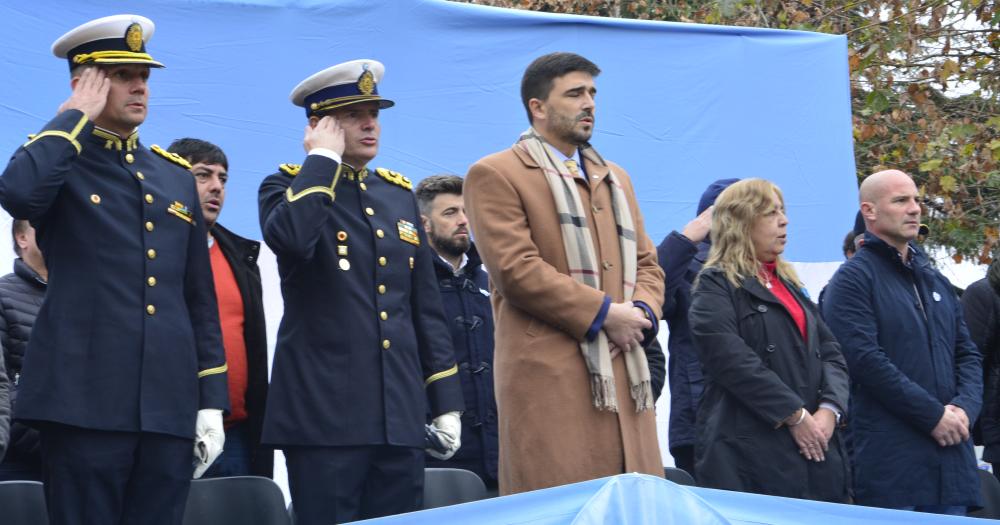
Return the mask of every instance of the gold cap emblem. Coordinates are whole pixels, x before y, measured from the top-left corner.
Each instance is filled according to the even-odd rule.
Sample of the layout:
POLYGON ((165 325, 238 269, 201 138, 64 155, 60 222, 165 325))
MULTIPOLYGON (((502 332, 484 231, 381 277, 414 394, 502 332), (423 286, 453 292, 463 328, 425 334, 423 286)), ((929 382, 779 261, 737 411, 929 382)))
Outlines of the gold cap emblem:
POLYGON ((360 93, 364 95, 371 95, 375 87, 375 82, 373 74, 366 66, 358 81, 357 86, 360 93))
POLYGON ((125 40, 127 45, 132 52, 138 52, 142 49, 143 39, 142 29, 139 23, 131 23, 126 31, 125 40))

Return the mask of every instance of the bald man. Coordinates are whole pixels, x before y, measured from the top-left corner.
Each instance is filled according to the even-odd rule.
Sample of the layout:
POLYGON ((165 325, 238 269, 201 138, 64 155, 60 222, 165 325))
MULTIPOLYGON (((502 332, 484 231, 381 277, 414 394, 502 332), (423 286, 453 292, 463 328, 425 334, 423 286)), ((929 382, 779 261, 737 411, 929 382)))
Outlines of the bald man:
POLYGON ((854 440, 854 476, 856 504, 965 516, 968 506, 979 506, 981 499, 970 427, 980 411, 982 388, 981 358, 967 331, 960 304, 947 279, 931 265, 925 254, 914 243, 920 229, 921 207, 917 186, 905 172, 887 169, 865 178, 860 189, 860 209, 866 226, 865 241, 853 258, 842 265, 829 283, 822 308, 825 319, 840 343, 849 365, 852 382, 850 424, 854 440))

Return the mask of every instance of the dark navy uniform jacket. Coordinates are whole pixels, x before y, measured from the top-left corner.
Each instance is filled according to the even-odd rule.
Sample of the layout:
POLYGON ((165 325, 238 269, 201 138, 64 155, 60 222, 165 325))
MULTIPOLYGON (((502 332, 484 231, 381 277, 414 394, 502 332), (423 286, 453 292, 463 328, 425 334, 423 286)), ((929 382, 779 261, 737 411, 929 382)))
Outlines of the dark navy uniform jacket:
POLYGON ((81 111, 69 109, 56 117, 15 153, 0 179, 0 203, 14 218, 31 220, 49 272, 49 287, 30 340, 19 384, 16 417, 23 420, 55 422, 98 430, 162 433, 193 438, 197 411, 203 408, 228 409, 226 367, 204 225, 194 179, 180 164, 141 145, 135 133, 124 139, 94 126, 81 111))
POLYGON ((448 326, 444 317, 432 260, 437 255, 429 248, 409 181, 399 174, 382 169, 357 173, 321 155, 309 155, 301 167, 287 165, 263 181, 259 194, 260 216, 264 240, 277 255, 285 311, 280 325, 265 418, 263 442, 281 446, 349 446, 379 444, 424 447, 425 412, 436 415, 464 408, 448 326))

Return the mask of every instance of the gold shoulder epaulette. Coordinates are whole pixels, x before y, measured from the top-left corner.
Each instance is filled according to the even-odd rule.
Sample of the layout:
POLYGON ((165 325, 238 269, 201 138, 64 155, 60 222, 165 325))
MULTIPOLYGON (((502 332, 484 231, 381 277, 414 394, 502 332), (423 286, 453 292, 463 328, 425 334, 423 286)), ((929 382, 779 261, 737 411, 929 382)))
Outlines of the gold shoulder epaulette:
POLYGON ((376 173, 381 177, 391 183, 402 187, 407 190, 412 190, 413 186, 411 181, 400 173, 383 168, 377 168, 376 173))
POLYGON ((279 165, 279 170, 284 173, 288 175, 293 177, 297 175, 301 168, 301 164, 290 164, 287 163, 279 165))
POLYGON ((155 144, 150 147, 151 151, 176 164, 188 170, 192 168, 191 164, 184 158, 176 154, 167 151, 155 144))

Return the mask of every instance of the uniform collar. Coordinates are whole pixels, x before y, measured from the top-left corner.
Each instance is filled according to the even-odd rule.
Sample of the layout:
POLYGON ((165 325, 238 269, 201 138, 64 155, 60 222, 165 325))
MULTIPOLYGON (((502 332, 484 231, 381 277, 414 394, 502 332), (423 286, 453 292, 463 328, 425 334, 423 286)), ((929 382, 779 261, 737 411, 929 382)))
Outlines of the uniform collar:
POLYGON ((361 182, 370 175, 369 170, 365 167, 359 170, 350 165, 345 163, 341 163, 340 170, 341 176, 347 179, 347 180, 361 182))
POLYGON ((131 134, 124 138, 115 133, 105 129, 95 126, 92 133, 92 137, 95 142, 102 143, 105 149, 113 149, 119 151, 125 151, 129 152, 138 149, 138 130, 133 131, 131 134))

